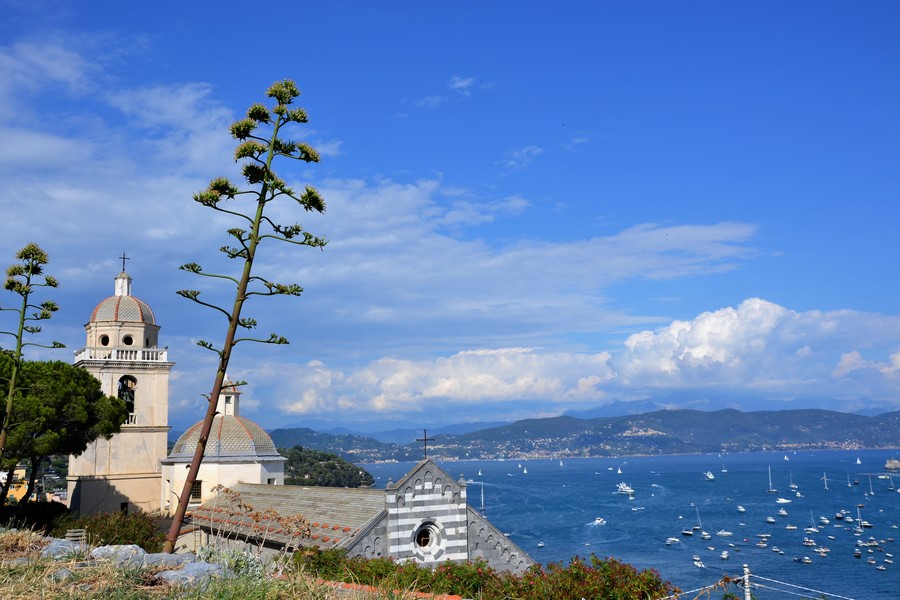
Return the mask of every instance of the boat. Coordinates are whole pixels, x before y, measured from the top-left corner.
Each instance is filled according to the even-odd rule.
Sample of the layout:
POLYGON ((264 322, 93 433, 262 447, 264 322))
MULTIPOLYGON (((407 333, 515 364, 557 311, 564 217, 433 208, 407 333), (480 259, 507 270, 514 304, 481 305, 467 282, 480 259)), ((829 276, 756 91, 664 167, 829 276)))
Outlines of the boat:
POLYGON ((617 470, 617 474, 622 474, 622 471, 620 467, 617 470))
MULTIPOLYGON (((723 464, 721 471, 722 473, 726 473, 728 472, 724 463, 723 464)), ((900 466, 897 467, 900 468, 900 466)), ((899 460, 898 462, 900 462, 899 460)))
POLYGON ((527 467, 523 469, 523 474, 527 474, 528 473, 527 468, 527 467))
POLYGON ((604 525, 607 523, 605 519, 601 517, 596 517, 594 521, 594 525, 604 525))
POLYGON ((540 541, 542 542, 538 542, 537 547, 539 548, 543 548, 545 546, 544 542, 540 541))
POLYGON ((617 484, 617 488, 615 493, 625 495, 631 496, 635 493, 633 489, 626 483, 622 482, 617 484))
POLYGON ((773 488, 772 481, 771 471, 771 467, 769 466, 768 470, 769 480, 768 493, 777 493, 777 490, 773 488))
POLYGON ((792 531, 797 529, 797 526, 792 524, 789 524, 785 526, 786 531, 787 530, 792 531))
POLYGON ((704 475, 707 481, 714 481, 715 477, 713 473, 709 470, 708 469, 704 475))
POLYGON ((733 535, 732 531, 728 531, 723 529, 718 531, 717 531, 716 535, 722 537, 729 537, 733 535))
POLYGON ((681 535, 686 536, 693 536, 693 530, 685 528, 681 530, 681 535))
POLYGON ((860 465, 862 464, 860 458, 858 457, 855 464, 860 465))
POLYGON ((827 473, 823 473, 824 488, 827 492, 828 488, 829 490, 828 486, 827 473))
POLYGON ((822 525, 827 525, 831 522, 824 516, 820 516, 819 519, 819 523, 822 525))
POLYGON ((798 488, 798 485, 793 482, 792 477, 792 471, 789 470, 789 485, 790 489, 795 490, 798 488))
POLYGON ((744 513, 746 510, 744 506, 740 505, 737 506, 737 511, 740 513, 744 513))
POLYGON ((878 565, 874 568, 876 568, 876 570, 885 571, 886 569, 886 567, 882 564, 883 565, 878 565))
POLYGON ((778 512, 778 515, 784 517, 788 516, 788 512, 783 508, 780 508, 778 512))
POLYGON ((849 470, 847 473, 847 487, 852 487, 851 480, 850 482, 849 470))
POLYGON ((665 542, 667 546, 673 544, 681 542, 678 538, 674 537, 668 537, 665 542))
POLYGON ((482 476, 482 471, 483 470, 479 469, 478 474, 478 476, 482 476))
POLYGON ((791 501, 793 500, 780 497, 776 499, 776 503, 779 504, 787 504, 793 502, 791 501))
POLYGON ((564 466, 562 459, 560 459, 559 462, 559 466, 562 467, 564 466))
POLYGON ((765 520, 766 522, 771 524, 776 522, 776 520, 774 517, 770 516, 767 516, 765 520))
POLYGON ((855 548, 857 549, 854 549, 853 556, 856 558, 861 558, 862 554, 861 550, 859 548, 855 548))
POLYGON ((729 556, 729 554, 727 550, 723 550, 720 555, 720 559, 723 560, 728 560, 729 556))

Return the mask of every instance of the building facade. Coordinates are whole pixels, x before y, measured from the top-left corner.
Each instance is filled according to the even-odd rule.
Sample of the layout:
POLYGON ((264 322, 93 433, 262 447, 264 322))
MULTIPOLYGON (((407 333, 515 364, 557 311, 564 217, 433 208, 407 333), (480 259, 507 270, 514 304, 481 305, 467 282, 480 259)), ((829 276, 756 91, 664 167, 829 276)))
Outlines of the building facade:
POLYGON ((120 432, 108 440, 99 438, 80 455, 70 456, 67 486, 70 507, 82 514, 137 510, 154 513, 160 510, 161 465, 159 460, 166 455, 168 430, 168 393, 169 375, 174 363, 168 361, 167 348, 158 348, 159 327, 152 311, 146 303, 132 295, 132 279, 124 270, 115 279, 114 295, 102 300, 93 311, 86 326, 86 346, 75 354, 75 366, 84 368, 99 380, 104 394, 124 399, 130 415, 120 432))

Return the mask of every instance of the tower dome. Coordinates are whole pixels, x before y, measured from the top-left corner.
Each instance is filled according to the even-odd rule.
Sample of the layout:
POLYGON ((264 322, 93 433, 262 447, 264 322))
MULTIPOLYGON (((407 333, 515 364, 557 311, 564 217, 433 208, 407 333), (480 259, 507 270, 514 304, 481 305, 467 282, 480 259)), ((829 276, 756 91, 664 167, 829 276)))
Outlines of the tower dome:
POLYGON ((141 300, 131 295, 131 277, 123 271, 116 279, 115 295, 108 297, 99 303, 91 314, 90 322, 108 321, 133 322, 156 325, 155 317, 149 306, 141 300))
MULTIPOLYGON (((219 414, 215 416, 213 422, 205 453, 206 458, 230 459, 263 458, 280 457, 272 438, 258 425, 248 419, 239 416, 219 414)), ((169 455, 170 460, 190 460, 196 451, 203 423, 201 421, 192 426, 178 438, 169 455)))

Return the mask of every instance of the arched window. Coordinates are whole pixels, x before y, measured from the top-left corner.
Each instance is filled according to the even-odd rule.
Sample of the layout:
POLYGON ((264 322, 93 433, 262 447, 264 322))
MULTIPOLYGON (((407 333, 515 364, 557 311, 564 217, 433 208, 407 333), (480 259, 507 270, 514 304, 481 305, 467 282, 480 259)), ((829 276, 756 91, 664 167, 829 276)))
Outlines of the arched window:
MULTIPOLYGON (((137 385, 137 381, 133 376, 125 375, 119 379, 118 386, 117 397, 125 401, 129 415, 132 415, 135 411, 135 392, 137 385)), ((131 419, 129 419, 129 423, 131 423, 131 419)))

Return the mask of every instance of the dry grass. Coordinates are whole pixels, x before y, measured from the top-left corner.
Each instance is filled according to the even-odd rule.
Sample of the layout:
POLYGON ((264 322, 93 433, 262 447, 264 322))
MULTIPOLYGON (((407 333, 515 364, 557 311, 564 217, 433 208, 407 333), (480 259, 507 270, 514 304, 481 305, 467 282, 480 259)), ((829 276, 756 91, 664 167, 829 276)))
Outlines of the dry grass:
POLYGON ((398 600, 409 595, 389 591, 341 589, 298 572, 287 573, 277 579, 244 577, 214 580, 202 589, 171 588, 155 577, 163 568, 138 569, 117 567, 107 562, 92 563, 83 556, 74 556, 67 560, 42 559, 41 552, 49 541, 30 531, 0 531, 0 596, 3 600, 70 599, 136 600, 153 599, 179 600, 183 599, 208 600, 219 599, 242 600, 398 600), (54 577, 64 569, 70 571, 72 576, 62 579, 54 577))

